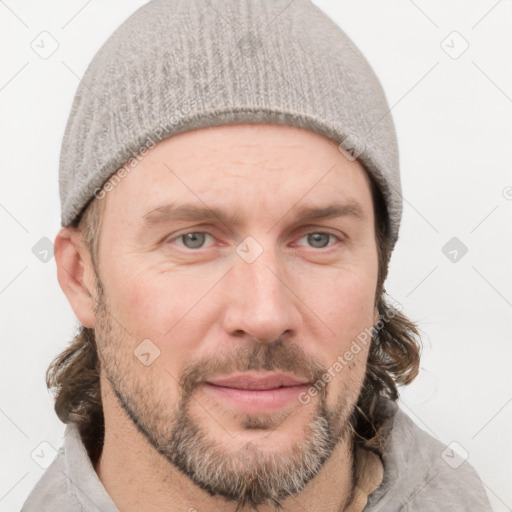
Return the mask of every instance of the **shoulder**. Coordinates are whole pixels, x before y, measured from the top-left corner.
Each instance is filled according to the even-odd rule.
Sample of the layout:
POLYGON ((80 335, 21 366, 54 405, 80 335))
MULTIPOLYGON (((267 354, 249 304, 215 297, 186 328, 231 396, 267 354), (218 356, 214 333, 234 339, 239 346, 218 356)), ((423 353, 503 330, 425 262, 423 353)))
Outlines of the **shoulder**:
POLYGON ((47 469, 30 493, 23 506, 20 512, 54 512, 58 510, 65 510, 69 512, 81 512, 81 508, 79 502, 74 497, 74 495, 68 492, 68 483, 66 479, 66 466, 63 447, 61 448, 56 458, 47 469))
POLYGON ((376 511, 399 510, 403 512, 444 511, 490 512, 491 508, 482 483, 477 473, 468 461, 462 458, 448 446, 436 439, 416 425, 405 412, 389 400, 381 399, 379 404, 386 412, 386 418, 382 426, 386 433, 386 447, 383 454, 384 476, 382 484, 371 496, 366 511, 376 511))

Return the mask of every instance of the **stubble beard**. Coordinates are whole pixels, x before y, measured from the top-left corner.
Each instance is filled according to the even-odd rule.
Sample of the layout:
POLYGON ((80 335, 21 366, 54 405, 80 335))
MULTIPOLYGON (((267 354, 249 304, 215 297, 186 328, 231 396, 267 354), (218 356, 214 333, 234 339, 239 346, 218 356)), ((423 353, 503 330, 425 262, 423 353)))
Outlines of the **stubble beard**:
MULTIPOLYGON (((248 442, 237 450, 230 450, 218 442, 194 417, 193 406, 202 411, 195 396, 205 377, 217 372, 228 374, 234 371, 262 370, 288 372, 312 382, 322 382, 321 377, 328 372, 318 361, 308 356, 296 345, 283 342, 281 338, 271 343, 243 344, 226 356, 195 360, 186 365, 179 378, 179 398, 175 407, 170 406, 162 385, 132 354, 135 347, 109 314, 100 283, 96 313, 96 325, 95 332, 101 366, 120 405, 137 429, 158 452, 196 485, 212 496, 219 496, 237 505, 236 511, 246 507, 256 510, 258 506, 269 505, 279 510, 286 498, 298 495, 311 480, 315 478, 340 442, 352 443, 354 410, 360 391, 348 385, 339 395, 335 407, 329 407, 327 403, 327 385, 319 386, 318 395, 308 404, 312 408, 310 421, 304 426, 302 439, 292 444, 290 448, 281 451, 260 449, 256 443, 248 442)), ((290 413, 278 413, 267 415, 237 415, 241 430, 256 430, 269 436, 285 421, 293 421, 294 410, 290 413)))

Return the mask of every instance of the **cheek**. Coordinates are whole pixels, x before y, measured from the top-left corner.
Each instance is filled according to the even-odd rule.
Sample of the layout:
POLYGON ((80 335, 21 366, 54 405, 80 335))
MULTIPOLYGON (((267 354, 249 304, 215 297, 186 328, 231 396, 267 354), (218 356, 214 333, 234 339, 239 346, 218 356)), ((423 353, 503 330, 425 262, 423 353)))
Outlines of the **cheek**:
POLYGON ((141 270, 141 266, 135 265, 137 272, 130 272, 126 266, 123 271, 118 270, 116 276, 112 275, 109 285, 114 292, 112 300, 116 318, 130 334, 136 346, 144 340, 150 339, 160 350, 159 365, 163 365, 172 372, 172 368, 178 368, 200 349, 201 342, 204 338, 208 323, 204 318, 205 312, 209 306, 207 293, 214 283, 207 279, 201 281, 193 280, 198 286, 191 286, 191 277, 183 272, 163 273, 155 272, 149 269, 141 270))
POLYGON ((344 269, 330 279, 323 280, 323 285, 314 296, 310 298, 311 309, 318 315, 334 334, 317 342, 322 344, 323 361, 330 377, 331 401, 333 406, 337 395, 342 394, 353 399, 357 397, 365 375, 367 359, 372 337, 372 329, 374 322, 374 307, 376 275, 353 270, 344 269))
POLYGON ((147 337, 151 334, 156 337, 161 337, 164 332, 172 327, 174 318, 176 323, 185 313, 186 283, 181 280, 178 273, 171 281, 168 275, 161 275, 137 260, 133 261, 120 262, 110 273, 108 282, 111 301, 115 306, 119 319, 123 321, 130 332, 137 332, 147 337))
POLYGON ((335 334, 341 344, 345 343, 356 336, 364 329, 373 325, 376 276, 355 271, 351 272, 344 270, 323 281, 323 286, 317 289, 313 297, 310 297, 311 308, 328 326, 335 334))
POLYGON ((361 391, 366 372, 368 354, 370 343, 360 342, 354 340, 350 344, 346 344, 333 358, 333 362, 328 365, 328 372, 331 377, 329 385, 327 401, 333 406, 337 403, 340 396, 349 404, 356 403, 361 391))

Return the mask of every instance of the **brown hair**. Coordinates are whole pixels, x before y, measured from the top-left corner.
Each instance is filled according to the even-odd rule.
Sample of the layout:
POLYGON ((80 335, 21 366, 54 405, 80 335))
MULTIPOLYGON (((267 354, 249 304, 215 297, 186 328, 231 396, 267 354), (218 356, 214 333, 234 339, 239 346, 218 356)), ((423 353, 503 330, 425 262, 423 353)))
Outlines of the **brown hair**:
POLYGON ((410 384, 416 377, 419 371, 421 341, 418 326, 387 301, 384 285, 388 272, 391 253, 389 223, 386 205, 381 192, 373 178, 369 175, 375 215, 375 233, 378 257, 378 275, 375 300, 379 313, 382 327, 374 332, 368 356, 366 373, 361 393, 352 418, 352 428, 354 443, 382 454, 385 440, 384 433, 378 431, 382 418, 377 417, 377 412, 374 408, 376 399, 380 396, 396 401, 399 396, 398 385, 404 386, 410 384))
MULTIPOLYGON (((354 443, 379 452, 383 449, 383 439, 378 433, 379 421, 374 412, 375 399, 380 395, 394 401, 399 397, 397 385, 408 385, 418 374, 421 347, 418 329, 414 323, 388 303, 385 296, 384 282, 387 276, 390 256, 390 243, 389 226, 385 202, 379 189, 371 177, 370 179, 375 215, 375 232, 379 264, 375 300, 383 326, 375 332, 370 347, 364 384, 352 420, 354 443)), ((46 373, 46 385, 54 392, 56 413, 62 422, 77 425, 92 461, 96 461, 102 449, 104 434, 104 420, 100 389, 100 372, 94 330, 81 325, 71 343, 51 364, 46 373)), ((71 226, 82 233, 84 247, 90 254, 94 268, 98 269, 98 249, 104 200, 93 198, 85 209, 83 215, 71 226)))

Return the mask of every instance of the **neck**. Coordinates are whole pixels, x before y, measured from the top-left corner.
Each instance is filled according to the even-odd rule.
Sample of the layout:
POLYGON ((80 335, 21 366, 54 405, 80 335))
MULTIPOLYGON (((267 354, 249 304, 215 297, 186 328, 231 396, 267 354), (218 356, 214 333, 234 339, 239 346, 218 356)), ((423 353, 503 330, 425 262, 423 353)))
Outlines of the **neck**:
MULTIPOLYGON (((137 429, 130 418, 126 415, 108 386, 102 386, 105 426, 105 437, 102 453, 94 464, 95 470, 109 495, 116 505, 120 512, 137 512, 142 509, 148 512, 164 512, 190 510, 222 510, 228 512, 252 512, 253 508, 245 507, 238 510, 236 503, 227 502, 220 496, 212 496, 198 487, 157 451, 137 429)), ((313 510, 325 512, 342 512, 351 500, 353 488, 353 445, 351 439, 345 439, 339 443, 317 476, 307 484, 300 494, 282 501, 282 512, 313 510)), ((257 508, 262 512, 276 512, 273 506, 266 505, 257 508)))

